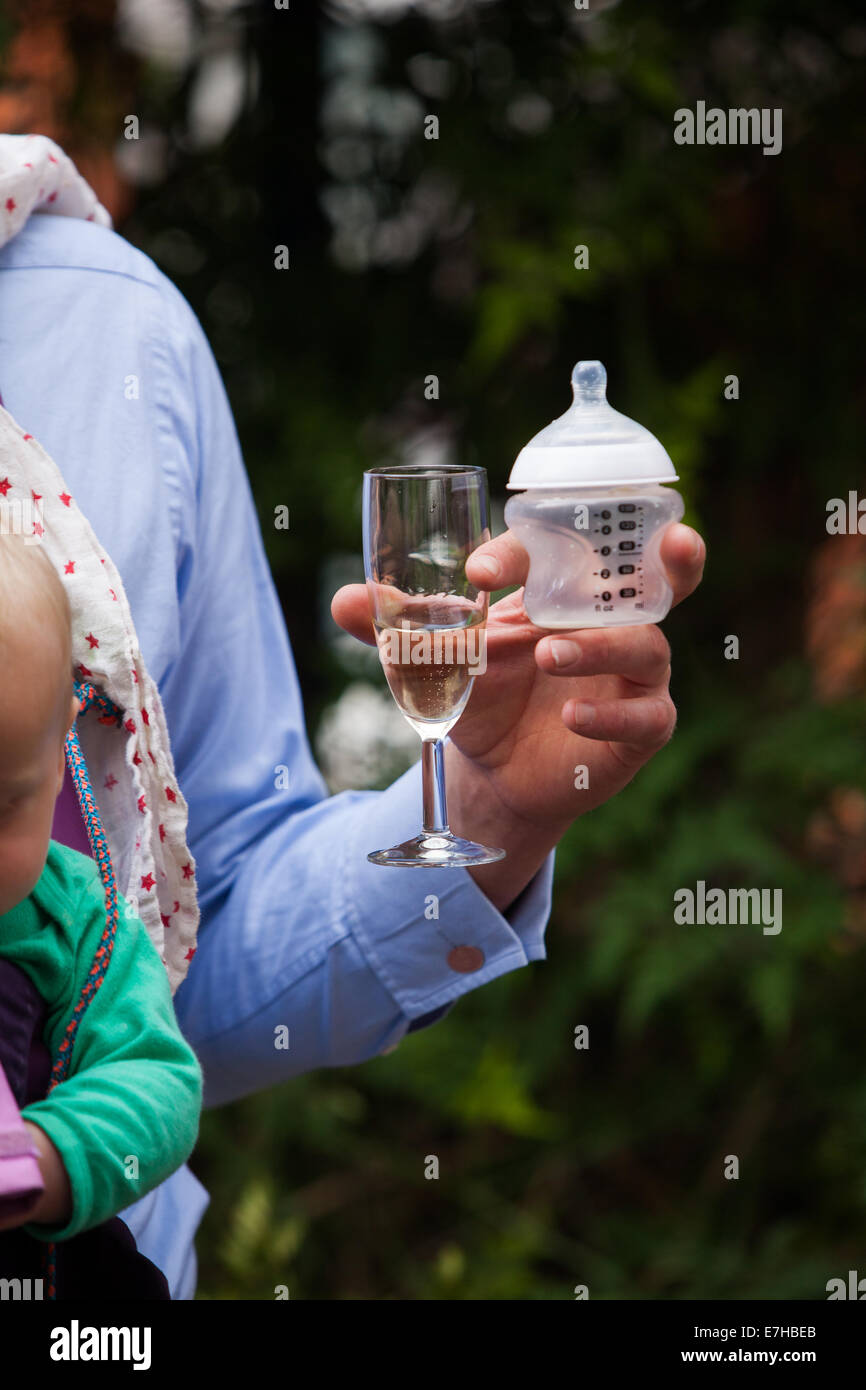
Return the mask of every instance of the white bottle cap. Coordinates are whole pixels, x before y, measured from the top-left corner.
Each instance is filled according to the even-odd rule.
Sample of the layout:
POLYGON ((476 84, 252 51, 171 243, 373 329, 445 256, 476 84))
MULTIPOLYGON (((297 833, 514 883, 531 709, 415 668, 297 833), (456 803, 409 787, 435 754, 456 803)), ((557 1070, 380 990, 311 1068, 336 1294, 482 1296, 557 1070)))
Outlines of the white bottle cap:
POLYGON ((613 409, 606 400, 606 370, 600 361, 579 361, 572 370, 573 403, 567 411, 539 432, 518 454, 507 485, 509 489, 532 489, 562 487, 585 487, 594 485, 621 486, 677 481, 677 475, 666 451, 657 438, 641 425, 613 409))

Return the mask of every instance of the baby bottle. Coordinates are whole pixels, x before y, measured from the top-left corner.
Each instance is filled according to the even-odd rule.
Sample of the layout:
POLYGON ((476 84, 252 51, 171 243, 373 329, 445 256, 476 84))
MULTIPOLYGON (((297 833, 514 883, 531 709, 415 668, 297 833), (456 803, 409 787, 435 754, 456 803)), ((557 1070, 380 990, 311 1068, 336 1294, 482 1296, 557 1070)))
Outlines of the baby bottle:
POLYGON ((655 623, 668 613, 673 595, 659 557, 660 541, 666 525, 683 517, 684 505, 679 492, 661 485, 678 480, 672 462, 660 442, 641 425, 613 409, 606 400, 606 370, 600 361, 581 361, 572 369, 573 405, 522 448, 511 473, 507 488, 523 490, 506 503, 505 520, 527 550, 531 562, 523 600, 528 617, 538 626, 555 629, 655 623))

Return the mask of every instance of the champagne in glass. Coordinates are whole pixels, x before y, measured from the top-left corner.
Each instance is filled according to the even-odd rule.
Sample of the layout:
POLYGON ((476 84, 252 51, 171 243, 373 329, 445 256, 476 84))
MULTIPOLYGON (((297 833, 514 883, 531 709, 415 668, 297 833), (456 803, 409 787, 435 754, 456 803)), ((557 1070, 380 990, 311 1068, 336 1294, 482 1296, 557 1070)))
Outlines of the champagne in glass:
POLYGON ((414 609, 407 607, 395 626, 374 621, 382 666, 393 696, 405 717, 422 739, 444 738, 459 718, 468 700, 475 675, 482 673, 484 666, 484 618, 473 605, 457 601, 451 611, 451 623, 443 623, 445 601, 441 598, 434 613, 429 613, 429 605, 423 604, 414 609))
POLYGON ((364 474, 364 549, 369 601, 383 670, 398 707, 422 740, 423 832, 404 844, 372 853, 367 858, 380 865, 457 867, 494 862, 505 853, 453 835, 448 826, 445 799, 443 741, 466 707, 475 677, 485 670, 488 594, 470 584, 465 573, 466 558, 480 544, 489 539, 486 475, 484 469, 451 465, 432 468, 422 465, 404 465, 371 470, 364 474))

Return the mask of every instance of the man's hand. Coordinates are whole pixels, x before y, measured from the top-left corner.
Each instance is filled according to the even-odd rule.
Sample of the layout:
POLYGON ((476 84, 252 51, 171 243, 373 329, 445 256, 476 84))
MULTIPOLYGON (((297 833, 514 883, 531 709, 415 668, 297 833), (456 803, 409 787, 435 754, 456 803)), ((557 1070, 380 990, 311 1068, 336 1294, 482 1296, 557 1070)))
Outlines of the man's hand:
MULTIPOLYGON (((477 678, 468 705, 445 745, 449 822, 453 832, 508 851, 504 861, 468 871, 497 908, 504 910, 525 887, 573 820, 616 794, 672 735, 677 715, 669 694, 670 648, 657 625, 549 632, 528 621, 519 590, 491 606, 487 629, 487 671, 477 678), (588 786, 575 789, 575 767, 588 768, 588 786)), ((466 565, 468 579, 479 588, 493 590, 525 582, 529 556, 510 531, 474 551, 466 565)), ((661 554, 677 603, 700 583, 705 557, 704 543, 693 529, 675 522, 662 537, 661 554)), ((340 626, 365 642, 375 642, 364 585, 340 588, 332 602, 332 614, 340 626)))

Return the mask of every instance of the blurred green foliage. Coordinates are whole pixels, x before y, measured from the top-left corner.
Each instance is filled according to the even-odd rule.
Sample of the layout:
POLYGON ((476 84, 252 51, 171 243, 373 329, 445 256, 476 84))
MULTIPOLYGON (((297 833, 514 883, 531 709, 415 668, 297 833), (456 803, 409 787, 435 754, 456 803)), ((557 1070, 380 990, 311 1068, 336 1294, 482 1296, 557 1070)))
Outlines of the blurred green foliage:
POLYGON ((204 321, 229 387, 313 727, 347 682, 325 613, 328 560, 360 554, 359 474, 425 430, 445 431, 462 460, 484 464, 500 496, 517 449, 568 403, 568 370, 582 356, 607 363, 612 403, 659 434, 679 467, 690 518, 706 533, 710 559, 703 588, 667 620, 680 725, 674 740, 615 801, 575 825, 558 852, 547 964, 536 964, 462 1000, 445 1020, 363 1067, 310 1075, 206 1116, 194 1165, 213 1194, 199 1246, 202 1298, 267 1298, 283 1283, 293 1298, 566 1299, 584 1282, 593 1298, 822 1298, 827 1279, 866 1264, 866 1094, 862 1074, 863 917, 850 916, 851 882, 815 854, 810 829, 839 788, 866 792, 863 689, 821 705, 804 654, 803 621, 828 498, 862 486, 864 16, 856 3, 592 3, 589 13, 545 0, 393 9, 388 22, 347 3, 277 12, 262 4, 235 15, 233 32, 259 80, 230 132, 214 147, 196 148, 185 133, 195 66, 171 83, 146 67, 136 110, 167 139, 168 163, 123 230, 172 275, 204 321), (694 102, 784 109, 784 151, 674 146, 673 112, 694 102), (696 883, 783 888, 784 928, 675 926, 672 893, 696 883), (273 507, 290 506, 292 530, 274 531, 273 507), (274 272, 276 245, 290 247, 291 271, 274 272), (724 1180, 726 1154, 740 1156, 740 1180, 724 1180), (723 659, 726 635, 740 637, 740 660, 723 659), (424 1180, 425 1156, 439 1156, 440 1180, 424 1180), (424 378, 439 376, 440 400, 424 400, 424 378), (424 140, 424 118, 439 116, 439 139, 424 140), (739 377, 739 400, 723 398, 726 375, 739 377), (589 1026, 590 1049, 574 1049, 577 1025, 589 1026), (589 246, 589 270, 573 268, 578 244, 589 246))

